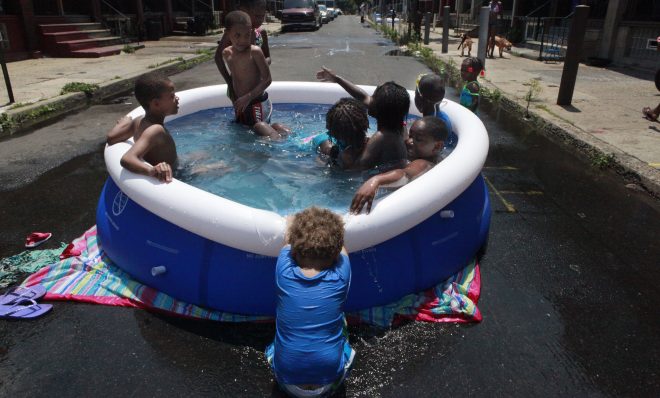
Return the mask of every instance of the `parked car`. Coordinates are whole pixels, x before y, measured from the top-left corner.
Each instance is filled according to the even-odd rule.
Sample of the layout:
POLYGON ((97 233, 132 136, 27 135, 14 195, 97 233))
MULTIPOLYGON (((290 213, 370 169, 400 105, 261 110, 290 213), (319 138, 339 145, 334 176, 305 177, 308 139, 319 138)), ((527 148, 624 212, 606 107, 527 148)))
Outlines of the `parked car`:
POLYGON ((336 8, 335 11, 337 15, 343 15, 343 11, 339 8, 336 8))
POLYGON ((328 15, 331 20, 333 20, 335 19, 337 15, 334 8, 332 7, 327 7, 328 15))
POLYGON ((326 23, 327 24, 330 20, 326 6, 321 4, 322 5, 319 5, 320 14, 321 14, 322 23, 326 23))
MULTIPOLYGON (((395 16, 397 15, 391 11, 390 11, 386 13, 386 23, 391 24, 392 22, 397 23, 399 22, 399 18, 395 16), (393 17, 393 22, 392 20, 393 17)), ((375 13, 374 16, 375 14, 376 23, 382 23, 382 19, 379 13, 375 13)))
POLYGON ((281 23, 281 30, 284 31, 294 28, 308 27, 314 30, 318 30, 323 24, 319 7, 317 0, 284 0, 283 5, 281 23))

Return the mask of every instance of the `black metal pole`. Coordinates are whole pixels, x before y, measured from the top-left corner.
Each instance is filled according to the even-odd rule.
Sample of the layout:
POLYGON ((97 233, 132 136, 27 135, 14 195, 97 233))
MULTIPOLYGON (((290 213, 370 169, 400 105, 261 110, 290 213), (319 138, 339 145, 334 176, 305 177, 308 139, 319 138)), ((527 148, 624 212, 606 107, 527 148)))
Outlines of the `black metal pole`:
POLYGON ((9 100, 9 105, 15 102, 14 96, 8 71, 4 55, 4 48, 2 47, 2 43, 0 43, 0 62, 5 82, 7 89, 9 100))
POLYGON ((443 54, 448 52, 449 27, 450 17, 450 6, 444 6, 443 9, 443 25, 442 48, 442 52, 443 54))
POLYGON ((557 102, 558 105, 569 105, 571 104, 577 76, 579 64, 583 51, 583 45, 587 20, 589 13, 589 6, 580 5, 575 8, 568 39, 567 48, 561 80, 557 102))

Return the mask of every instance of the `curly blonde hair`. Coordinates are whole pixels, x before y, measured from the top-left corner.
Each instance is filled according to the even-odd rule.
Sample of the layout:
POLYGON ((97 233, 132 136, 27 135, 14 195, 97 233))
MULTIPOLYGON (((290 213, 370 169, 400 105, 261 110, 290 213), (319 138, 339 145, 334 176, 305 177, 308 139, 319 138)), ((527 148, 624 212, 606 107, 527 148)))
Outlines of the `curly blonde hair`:
POLYGON ((331 265, 338 256, 343 246, 344 240, 344 224, 342 218, 338 215, 329 210, 316 207, 311 207, 295 214, 288 228, 288 242, 291 246, 291 255, 297 262, 302 257, 328 260, 332 259, 331 265))

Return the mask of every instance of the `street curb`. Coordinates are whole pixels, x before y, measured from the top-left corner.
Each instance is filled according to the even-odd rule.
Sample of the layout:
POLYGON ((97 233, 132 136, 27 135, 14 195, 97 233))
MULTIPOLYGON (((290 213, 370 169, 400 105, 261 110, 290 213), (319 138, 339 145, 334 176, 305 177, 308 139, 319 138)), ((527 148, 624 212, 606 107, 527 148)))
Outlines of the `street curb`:
MULTIPOLYGON (((517 117, 518 119, 530 124, 532 128, 558 144, 569 147, 586 156, 594 164, 596 159, 604 159, 604 165, 595 167, 610 168, 630 183, 637 184, 654 197, 660 198, 660 172, 636 158, 578 128, 566 126, 561 126, 531 110, 529 112, 529 117, 525 119, 526 107, 504 95, 497 101, 486 100, 495 112, 502 110, 517 117)), ((496 88, 488 82, 486 85, 496 88)))
MULTIPOLYGON (((480 85, 490 91, 497 90, 500 94, 493 100, 484 95, 480 97, 496 112, 501 109, 510 113, 520 121, 528 124, 539 133, 556 142, 581 154, 586 155, 592 164, 599 163, 601 168, 610 168, 623 177, 625 181, 636 184, 653 197, 660 198, 660 171, 650 166, 644 162, 593 136, 574 126, 561 126, 554 121, 540 115, 537 111, 529 110, 529 118, 524 118, 527 112, 526 107, 491 83, 483 80, 480 85)), ((432 58, 415 57, 438 74, 437 62, 441 63, 447 73, 449 84, 457 90, 463 82, 454 78, 461 75, 455 64, 448 63, 444 58, 433 53, 432 58)))
POLYGON ((144 74, 158 73, 170 76, 191 68, 200 63, 213 59, 213 55, 205 54, 200 54, 187 59, 180 60, 145 71, 137 73, 118 79, 100 84, 98 89, 88 95, 81 92, 64 94, 15 109, 10 110, 0 115, 0 139, 6 138, 16 134, 23 133, 35 128, 49 124, 66 115, 77 112, 92 105, 100 103, 107 99, 132 91, 136 79, 144 74))

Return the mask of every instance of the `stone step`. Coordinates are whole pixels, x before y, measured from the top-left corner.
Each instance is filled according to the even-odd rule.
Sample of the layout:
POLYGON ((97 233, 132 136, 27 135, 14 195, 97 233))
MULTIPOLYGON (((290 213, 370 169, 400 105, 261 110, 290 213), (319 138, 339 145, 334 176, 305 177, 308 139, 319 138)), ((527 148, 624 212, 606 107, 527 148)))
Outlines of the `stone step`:
MULTIPOLYGON (((120 54, 123 49, 124 49, 125 45, 114 45, 112 46, 96 47, 80 50, 70 52, 70 57, 85 58, 96 58, 114 55, 120 54)), ((146 47, 143 44, 139 45, 129 44, 129 46, 136 50, 146 47)))
POLYGON ((40 24, 39 27, 42 34, 49 33, 63 32, 72 31, 97 30, 103 29, 102 24, 98 23, 65 23, 63 24, 40 24))

